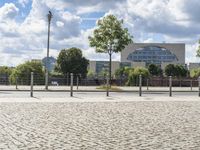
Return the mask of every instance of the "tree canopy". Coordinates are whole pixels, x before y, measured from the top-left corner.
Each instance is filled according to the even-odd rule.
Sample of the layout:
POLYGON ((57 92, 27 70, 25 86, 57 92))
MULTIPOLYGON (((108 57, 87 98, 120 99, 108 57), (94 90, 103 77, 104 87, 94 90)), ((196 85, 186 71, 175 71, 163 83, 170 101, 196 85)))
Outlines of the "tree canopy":
POLYGON ((199 43, 196 56, 199 57, 200 57, 200 39, 198 42, 198 45, 199 43))
POLYGON ((137 80, 140 74, 141 75, 142 75, 143 78, 145 78, 149 76, 149 72, 148 69, 141 67, 136 67, 136 68, 129 70, 128 80, 126 84, 128 85, 132 85, 137 82, 137 80))
POLYGON ((181 65, 178 65, 170 64, 166 66, 165 69, 165 75, 168 76, 185 77, 186 77, 188 73, 188 70, 186 69, 181 65))
POLYGON ((200 68, 196 68, 198 69, 192 69, 190 72, 190 77, 193 78, 198 78, 200 75, 200 68))
POLYGON ((11 75, 13 68, 6 66, 1 66, 0 69, 0 74, 3 75, 7 75, 7 76, 11 75))
POLYGON ((162 69, 161 68, 154 64, 150 64, 148 67, 148 69, 149 73, 153 76, 158 76, 162 75, 162 69))
POLYGON ((74 48, 65 49, 61 50, 59 54, 57 59, 57 63, 55 69, 55 71, 62 73, 63 75, 67 75, 67 73, 74 73, 75 75, 80 74, 83 76, 81 77, 86 77, 87 73, 87 67, 89 63, 89 62, 84 56, 83 58, 82 51, 80 49, 73 47, 74 48))
POLYGON ((44 74, 43 67, 41 62, 32 61, 28 61, 24 63, 19 65, 13 70, 11 76, 10 74, 10 79, 11 83, 15 84, 14 83, 16 82, 16 78, 18 78, 18 82, 22 84, 28 84, 26 85, 30 84, 31 72, 34 72, 34 83, 37 84, 44 84, 44 74))
POLYGON ((132 42, 132 36, 128 33, 128 29, 127 28, 123 28, 123 20, 118 20, 116 16, 112 15, 107 15, 102 19, 98 20, 97 24, 97 28, 95 30, 94 29, 93 36, 89 36, 89 38, 90 46, 95 48, 96 52, 101 53, 108 53, 109 55, 109 62, 110 60, 109 67, 109 72, 110 84, 111 82, 111 70, 112 54, 114 53, 121 52, 125 47, 127 45, 132 42))
POLYGON ((97 28, 95 29, 93 33, 93 37, 91 36, 89 37, 90 45, 91 47, 95 47, 96 51, 96 52, 103 53, 110 53, 108 54, 115 52, 113 53, 121 52, 125 47, 127 45, 132 42, 132 36, 128 33, 128 29, 122 27, 123 23, 123 20, 119 20, 113 15, 108 15, 102 19, 98 20, 97 24, 97 28))

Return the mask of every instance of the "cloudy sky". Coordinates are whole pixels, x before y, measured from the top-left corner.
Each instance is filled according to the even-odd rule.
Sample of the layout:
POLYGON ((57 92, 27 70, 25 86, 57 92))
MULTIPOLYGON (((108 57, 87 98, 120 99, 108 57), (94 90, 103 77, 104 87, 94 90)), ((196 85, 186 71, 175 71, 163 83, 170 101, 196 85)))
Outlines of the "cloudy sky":
MULTIPOLYGON (((89 47, 88 40, 88 36, 91 35, 98 19, 103 17, 108 14, 114 14, 120 19, 124 19, 124 26, 129 29, 130 34, 134 36, 134 42, 167 42, 186 43, 186 62, 198 62, 200 59, 196 58, 196 49, 198 45, 197 42, 200 37, 200 0, 0 0, 0 65, 16 66, 18 64, 30 59, 40 59, 46 56, 47 30, 47 14, 50 9, 53 14, 50 47, 50 55, 56 57, 62 48, 77 47, 82 49, 84 54, 88 59, 97 60, 106 60, 108 55, 97 55, 92 48, 89 47)), ((112 58, 119 61, 120 55, 116 55, 112 58)))

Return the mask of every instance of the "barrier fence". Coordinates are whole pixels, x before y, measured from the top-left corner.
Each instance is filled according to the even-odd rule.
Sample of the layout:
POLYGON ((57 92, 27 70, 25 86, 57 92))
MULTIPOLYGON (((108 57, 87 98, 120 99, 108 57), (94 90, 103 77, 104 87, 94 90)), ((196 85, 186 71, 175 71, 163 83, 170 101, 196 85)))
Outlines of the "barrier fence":
MULTIPOLYGON (((79 91, 86 92, 96 91, 99 92, 105 92, 108 97, 110 92, 138 92, 141 97, 143 92, 156 90, 160 91, 169 92, 169 96, 172 96, 173 91, 194 91, 198 92, 199 97, 200 95, 200 79, 180 79, 172 77, 167 77, 157 78, 153 77, 149 78, 146 78, 140 75, 133 80, 127 85, 127 79, 122 78, 118 79, 112 79, 111 82, 112 85, 110 89, 109 83, 109 79, 106 77, 82 78, 84 77, 80 74, 74 74, 70 73, 69 76, 63 77, 49 77, 48 86, 49 84, 49 90, 54 91, 69 91, 71 96, 73 96, 73 92, 79 91), (174 90, 175 88, 179 88, 179 90, 174 90)), ((23 74, 19 77, 10 78, 6 77, 0 78, 0 90, 25 90, 30 91, 30 96, 33 97, 34 90, 45 90, 45 77, 43 74, 35 73, 29 74, 23 74)))

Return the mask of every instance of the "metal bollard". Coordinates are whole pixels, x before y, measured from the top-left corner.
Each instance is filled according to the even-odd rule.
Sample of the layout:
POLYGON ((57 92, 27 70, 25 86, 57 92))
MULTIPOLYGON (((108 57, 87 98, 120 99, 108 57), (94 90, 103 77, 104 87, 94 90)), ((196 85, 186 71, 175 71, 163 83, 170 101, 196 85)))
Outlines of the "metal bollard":
POLYGON ((67 86, 69 86, 69 73, 67 73, 67 86))
POLYGON ((191 79, 190 84, 191 90, 192 92, 193 85, 193 81, 191 79))
POLYGON ((18 77, 16 77, 16 89, 18 89, 18 77))
POLYGON ((73 73, 70 74, 71 80, 71 85, 70 92, 70 96, 73 97, 73 73))
POLYGON ((199 75, 198 80, 199 92, 199 98, 200 96, 200 77, 199 75))
POLYGON ((49 82, 48 75, 48 70, 46 68, 45 77, 45 90, 48 90, 48 80, 49 82))
POLYGON ((139 75, 139 96, 142 96, 142 75, 139 75))
POLYGON ((147 79, 147 90, 149 90, 149 79, 147 79))
POLYGON ((106 83, 106 95, 108 98, 109 94, 109 78, 107 76, 106 83))
POLYGON ((31 83, 30 96, 33 97, 33 86, 34 80, 33 82, 34 78, 34 76, 33 78, 34 74, 35 73, 31 72, 31 83))
POLYGON ((172 94, 172 76, 169 76, 169 95, 171 98, 172 94))
POLYGON ((77 82, 76 80, 77 84, 77 89, 78 91, 79 83, 79 78, 77 74, 77 82))

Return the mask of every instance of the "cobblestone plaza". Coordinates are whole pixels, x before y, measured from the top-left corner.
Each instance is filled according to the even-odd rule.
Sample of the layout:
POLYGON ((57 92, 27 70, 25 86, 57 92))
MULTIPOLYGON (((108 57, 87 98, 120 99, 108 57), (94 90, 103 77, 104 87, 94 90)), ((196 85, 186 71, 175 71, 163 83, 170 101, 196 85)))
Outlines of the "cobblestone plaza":
POLYGON ((200 149, 200 103, 196 101, 145 101, 116 102, 111 99, 107 102, 80 102, 40 103, 42 102, 20 103, 17 102, 13 103, 0 103, 0 150, 9 149, 17 150, 20 149, 37 149, 41 150, 52 149, 65 149, 74 150, 84 149, 89 150, 100 149, 104 150, 111 149, 123 150, 124 149, 191 149, 196 150, 200 149))

